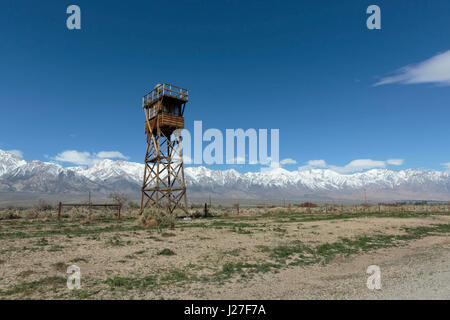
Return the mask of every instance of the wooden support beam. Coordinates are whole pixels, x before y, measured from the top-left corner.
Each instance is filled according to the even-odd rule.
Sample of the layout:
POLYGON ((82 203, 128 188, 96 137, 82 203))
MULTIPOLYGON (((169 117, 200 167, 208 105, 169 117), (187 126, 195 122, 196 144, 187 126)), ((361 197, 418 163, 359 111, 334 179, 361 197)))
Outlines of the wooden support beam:
POLYGON ((58 207, 58 223, 61 219, 61 212, 62 204, 63 203, 59 202, 58 207))

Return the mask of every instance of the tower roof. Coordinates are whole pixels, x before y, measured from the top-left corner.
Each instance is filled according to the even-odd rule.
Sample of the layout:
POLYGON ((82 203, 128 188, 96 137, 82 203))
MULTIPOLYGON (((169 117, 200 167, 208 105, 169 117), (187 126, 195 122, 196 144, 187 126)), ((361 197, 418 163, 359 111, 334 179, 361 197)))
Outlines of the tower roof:
POLYGON ((143 96, 143 108, 149 107, 154 104, 157 100, 161 99, 165 96, 170 98, 179 100, 184 103, 188 101, 189 90, 169 84, 163 83, 161 84, 157 84, 152 91, 143 96))

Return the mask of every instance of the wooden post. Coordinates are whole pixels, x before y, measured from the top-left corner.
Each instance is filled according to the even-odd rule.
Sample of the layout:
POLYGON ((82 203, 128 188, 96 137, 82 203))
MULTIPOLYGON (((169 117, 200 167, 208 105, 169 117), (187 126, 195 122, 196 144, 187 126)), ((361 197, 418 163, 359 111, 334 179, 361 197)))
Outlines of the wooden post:
POLYGON ((118 219, 122 218, 121 217, 121 205, 119 202, 118 209, 118 219))
POLYGON ((208 216, 208 207, 206 202, 204 205, 204 217, 207 218, 208 216))
POLYGON ((61 216, 61 212, 62 204, 63 203, 59 202, 58 207, 58 222, 60 222, 61 216))
POLYGON ((91 198, 91 193, 89 190, 89 216, 91 214, 91 210, 92 208, 91 203, 92 205, 91 198))
POLYGON ((238 202, 236 206, 237 210, 237 215, 239 215, 239 210, 240 212, 239 208, 240 210, 239 205, 239 204, 238 202))

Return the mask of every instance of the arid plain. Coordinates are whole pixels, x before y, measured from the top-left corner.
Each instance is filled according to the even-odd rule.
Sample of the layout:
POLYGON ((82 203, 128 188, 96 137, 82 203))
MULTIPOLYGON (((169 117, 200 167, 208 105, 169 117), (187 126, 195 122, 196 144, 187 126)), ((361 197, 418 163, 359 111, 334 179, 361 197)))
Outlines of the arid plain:
POLYGON ((89 215, 81 210, 63 214, 62 222, 58 222, 54 210, 25 215, 18 211, 3 209, 0 224, 0 299, 345 299, 450 298, 448 279, 450 271, 450 212, 444 208, 431 207, 425 210, 369 211, 353 212, 344 208, 339 211, 298 210, 285 208, 241 209, 239 216, 232 207, 212 211, 212 218, 178 219, 175 228, 146 227, 140 224, 136 210, 126 210, 120 220, 110 212, 97 211, 89 215), (380 266, 382 289, 368 290, 366 283, 369 276, 366 272, 369 265, 380 266), (67 286, 67 268, 71 265, 79 266, 81 273, 81 289, 69 290, 67 286))

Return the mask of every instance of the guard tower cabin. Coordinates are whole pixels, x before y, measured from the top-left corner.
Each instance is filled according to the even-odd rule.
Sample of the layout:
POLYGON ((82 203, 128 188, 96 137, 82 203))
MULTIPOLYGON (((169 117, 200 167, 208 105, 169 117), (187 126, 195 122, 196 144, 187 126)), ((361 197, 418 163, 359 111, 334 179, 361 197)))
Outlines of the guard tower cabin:
POLYGON ((154 87, 154 89, 143 97, 143 108, 145 109, 147 119, 145 125, 145 133, 148 134, 158 135, 162 134, 167 137, 170 137, 174 130, 184 128, 184 117, 183 117, 185 106, 188 101, 188 90, 168 84, 159 84, 154 87))

